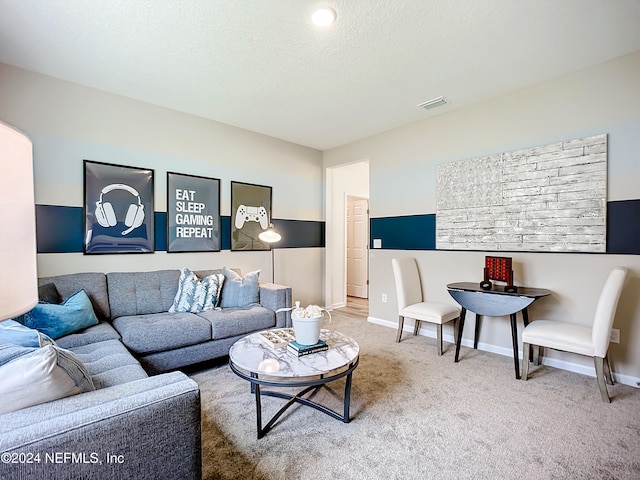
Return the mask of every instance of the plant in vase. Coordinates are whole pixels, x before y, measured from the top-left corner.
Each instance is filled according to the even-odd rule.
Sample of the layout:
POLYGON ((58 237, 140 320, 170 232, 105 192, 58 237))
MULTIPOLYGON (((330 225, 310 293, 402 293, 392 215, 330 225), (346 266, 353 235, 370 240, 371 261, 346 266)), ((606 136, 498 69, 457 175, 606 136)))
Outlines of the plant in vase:
POLYGON ((302 345, 315 345, 319 340, 320 332, 324 318, 324 312, 328 312, 330 322, 331 316, 330 312, 323 308, 316 305, 310 305, 306 307, 301 307, 299 301, 295 301, 295 307, 291 309, 291 315, 296 341, 302 345))

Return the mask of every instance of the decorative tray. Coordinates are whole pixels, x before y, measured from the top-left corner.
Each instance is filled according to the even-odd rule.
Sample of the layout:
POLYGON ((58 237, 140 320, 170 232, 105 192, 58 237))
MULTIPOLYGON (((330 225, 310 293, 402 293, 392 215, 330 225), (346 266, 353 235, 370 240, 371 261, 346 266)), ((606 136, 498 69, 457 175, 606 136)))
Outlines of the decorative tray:
POLYGON ((293 328, 283 328, 281 329, 277 329, 260 332, 260 336, 263 341, 273 348, 278 349, 282 348, 286 348, 290 341, 295 340, 295 337, 293 328))

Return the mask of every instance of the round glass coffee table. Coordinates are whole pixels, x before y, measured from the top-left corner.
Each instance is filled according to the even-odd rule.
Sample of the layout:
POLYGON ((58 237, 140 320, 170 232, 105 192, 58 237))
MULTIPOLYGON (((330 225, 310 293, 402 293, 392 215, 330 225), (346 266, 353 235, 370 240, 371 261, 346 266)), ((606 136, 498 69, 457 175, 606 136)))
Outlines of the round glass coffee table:
POLYGON ((251 393, 255 394, 257 422, 257 437, 262 438, 288 408, 297 403, 311 407, 345 423, 350 421, 349 415, 352 374, 359 362, 359 347, 355 340, 336 331, 322 329, 319 338, 327 343, 328 350, 299 357, 287 353, 287 348, 274 348, 264 341, 261 332, 254 333, 237 341, 229 350, 229 365, 232 371, 251 383, 251 393), (338 413, 305 397, 310 392, 309 398, 319 389, 333 381, 346 377, 343 406, 343 413, 338 413), (261 395, 286 399, 287 403, 262 427, 261 395), (305 387, 296 394, 261 389, 262 386, 269 387, 305 387))

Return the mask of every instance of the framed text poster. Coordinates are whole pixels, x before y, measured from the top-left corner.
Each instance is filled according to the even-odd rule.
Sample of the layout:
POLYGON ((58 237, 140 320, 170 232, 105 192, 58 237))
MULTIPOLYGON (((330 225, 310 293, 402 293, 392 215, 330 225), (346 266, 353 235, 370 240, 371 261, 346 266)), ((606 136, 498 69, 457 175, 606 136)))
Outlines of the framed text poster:
POLYGON ((154 170, 84 160, 84 254, 137 253, 153 253, 154 246, 154 170))
POLYGON ((270 245, 258 239, 260 233, 268 228, 271 220, 272 187, 256 185, 231 181, 231 250, 270 250, 270 245))
POLYGON ((220 179, 211 178, 167 172, 167 252, 188 252, 221 251, 220 207, 220 179))

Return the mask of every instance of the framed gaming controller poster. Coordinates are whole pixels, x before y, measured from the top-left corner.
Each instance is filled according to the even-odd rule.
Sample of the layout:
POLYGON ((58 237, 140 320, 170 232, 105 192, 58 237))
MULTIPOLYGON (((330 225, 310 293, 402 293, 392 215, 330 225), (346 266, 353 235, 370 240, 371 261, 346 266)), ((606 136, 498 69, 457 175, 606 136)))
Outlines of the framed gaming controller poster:
POLYGON ((154 253, 154 170, 84 160, 84 254, 140 253, 154 253))
POLYGON ((220 218, 220 179, 188 175, 171 172, 167 172, 167 252, 191 252, 220 251, 221 247, 220 218))
POLYGON ((262 242, 258 237, 261 232, 267 229, 271 221, 272 187, 256 185, 231 181, 231 250, 269 250, 270 246, 266 242, 262 242))

